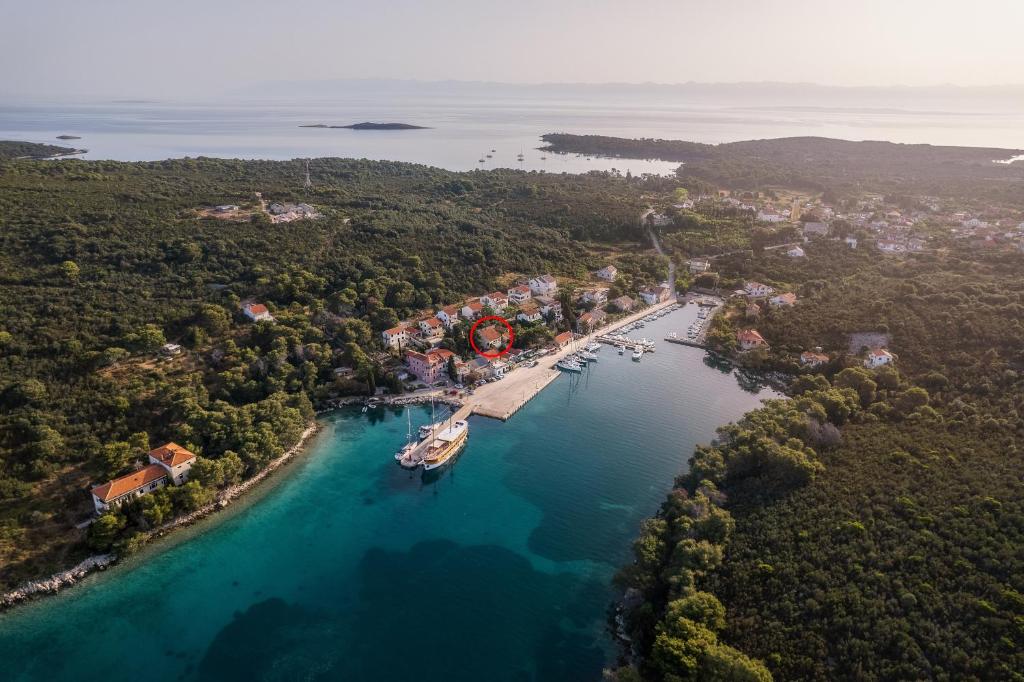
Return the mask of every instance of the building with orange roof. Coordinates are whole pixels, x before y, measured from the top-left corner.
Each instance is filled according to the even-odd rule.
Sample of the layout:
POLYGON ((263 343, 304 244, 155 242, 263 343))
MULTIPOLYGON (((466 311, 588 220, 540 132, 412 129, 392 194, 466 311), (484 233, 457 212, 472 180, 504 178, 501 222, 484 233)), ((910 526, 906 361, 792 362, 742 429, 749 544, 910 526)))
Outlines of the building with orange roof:
POLYGON ((448 349, 436 348, 423 353, 411 350, 406 352, 406 363, 409 373, 417 377, 420 381, 429 384, 448 378, 447 372, 448 360, 455 355, 448 349))
POLYGON ((250 303, 245 304, 243 307, 243 313, 251 320, 255 322, 260 321, 271 321, 274 319, 266 306, 260 303, 250 303))
POLYGON ((567 331, 559 334, 554 337, 555 344, 559 347, 563 347, 572 341, 574 337, 573 332, 567 331))
POLYGON ((409 337, 407 329, 403 324, 389 329, 382 332, 382 339, 383 343, 386 348, 399 349, 409 343, 409 337))
POLYGON ((764 338, 756 330, 748 329, 737 332, 737 341, 742 351, 750 350, 758 348, 768 348, 768 345, 764 338))
POLYGON ((148 457, 150 464, 136 471, 95 487, 91 491, 96 512, 101 513, 139 496, 150 493, 169 484, 180 485, 187 481, 190 469, 197 456, 183 447, 171 442, 150 451, 148 457))

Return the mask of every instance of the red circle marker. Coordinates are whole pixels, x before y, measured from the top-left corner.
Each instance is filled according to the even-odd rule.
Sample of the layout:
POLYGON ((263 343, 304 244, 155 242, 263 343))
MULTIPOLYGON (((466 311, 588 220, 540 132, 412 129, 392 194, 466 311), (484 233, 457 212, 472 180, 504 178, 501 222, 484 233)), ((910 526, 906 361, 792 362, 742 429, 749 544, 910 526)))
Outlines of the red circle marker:
POLYGON ((503 317, 495 315, 481 317, 472 325, 469 334, 469 339, 471 346, 476 353, 481 356, 490 359, 501 357, 509 352, 514 341, 514 332, 510 323, 503 317), (488 353, 481 351, 477 346, 475 342, 475 331, 481 323, 490 320, 498 320, 507 328, 509 335, 509 340, 507 346, 503 349, 499 351, 488 353))

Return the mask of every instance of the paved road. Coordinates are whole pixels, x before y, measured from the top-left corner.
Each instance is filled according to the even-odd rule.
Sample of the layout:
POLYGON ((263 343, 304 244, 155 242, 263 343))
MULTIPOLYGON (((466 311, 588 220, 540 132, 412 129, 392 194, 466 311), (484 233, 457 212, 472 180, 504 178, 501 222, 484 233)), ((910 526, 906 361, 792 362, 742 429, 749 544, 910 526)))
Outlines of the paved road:
POLYGON ((640 223, 646 228, 651 239, 654 247, 659 254, 668 258, 669 262, 669 273, 668 284, 673 294, 676 292, 676 266, 673 260, 665 252, 662 248, 658 239, 651 226, 647 224, 647 217, 654 212, 654 209, 649 209, 640 216, 640 223))

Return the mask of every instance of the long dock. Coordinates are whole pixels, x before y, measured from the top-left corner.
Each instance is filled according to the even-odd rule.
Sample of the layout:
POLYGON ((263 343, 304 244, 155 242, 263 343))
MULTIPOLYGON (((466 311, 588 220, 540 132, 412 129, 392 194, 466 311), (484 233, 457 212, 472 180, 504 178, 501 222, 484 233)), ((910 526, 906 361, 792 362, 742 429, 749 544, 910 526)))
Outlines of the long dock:
MULTIPOLYGON (((520 367, 511 372, 501 380, 486 384, 476 389, 472 395, 465 395, 461 406, 452 415, 452 421, 465 420, 472 414, 506 421, 563 373, 554 367, 558 361, 573 351, 573 347, 595 340, 648 315, 676 303, 674 299, 644 309, 628 316, 599 331, 580 337, 571 344, 543 357, 537 367, 520 367)), ((414 448, 402 465, 414 468, 422 462, 431 439, 427 438, 414 448)))

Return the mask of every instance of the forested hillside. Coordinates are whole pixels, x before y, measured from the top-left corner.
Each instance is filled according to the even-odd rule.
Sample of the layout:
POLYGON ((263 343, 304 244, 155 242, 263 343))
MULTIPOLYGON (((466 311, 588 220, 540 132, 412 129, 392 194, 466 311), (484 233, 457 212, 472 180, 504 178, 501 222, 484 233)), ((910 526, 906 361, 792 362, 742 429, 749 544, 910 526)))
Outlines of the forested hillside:
POLYGON ((125 511, 126 520, 96 523, 88 541, 101 550, 206 501, 215 489, 254 472, 293 443, 312 413, 311 403, 331 393, 361 392, 390 378, 379 374, 370 358, 379 348, 379 332, 416 311, 494 288, 496 277, 511 272, 581 276, 604 263, 588 245, 642 252, 636 223, 644 181, 600 175, 568 177, 507 171, 460 174, 406 164, 323 159, 311 162, 314 189, 303 192, 304 163, 196 159, 149 163, 8 161, 0 172, 0 587, 45 574, 89 550, 74 526, 91 510, 88 487, 131 469, 149 447, 172 439, 203 455, 195 484, 151 496, 125 511), (321 219, 272 224, 257 204, 256 191, 267 201, 307 201, 324 213, 321 219), (268 304, 277 323, 251 325, 240 315, 240 302, 251 298, 268 304), (241 221, 200 216, 195 209, 221 204, 236 204, 247 218, 241 221), (181 356, 161 359, 156 351, 168 340, 185 346, 181 356), (355 367, 357 376, 341 381, 332 370, 340 364, 355 367))
MULTIPOLYGON (((1020 396, 1024 393, 1024 258, 1018 254, 889 258, 826 241, 808 245, 806 260, 765 252, 721 258, 717 264, 726 289, 753 278, 799 293, 799 304, 789 309, 768 309, 756 325, 772 348, 740 359, 746 364, 798 373, 791 403, 772 405, 721 431, 713 447, 697 448, 689 471, 636 544, 637 563, 622 572, 623 584, 643 595, 642 605, 627 614, 628 629, 642 657, 644 679, 898 680, 1020 680, 1024 639, 1024 506, 1020 486, 1024 471, 1019 444, 1024 433, 1020 396), (865 370, 860 365, 861 349, 849 347, 852 333, 888 334, 898 369, 865 370), (821 345, 833 360, 818 370, 801 370, 795 360, 801 351, 821 345)), ((727 334, 749 323, 738 319, 727 322, 727 334)))
POLYGON ((543 137, 551 152, 592 154, 629 158, 652 158, 683 162, 678 172, 682 179, 703 181, 729 189, 762 190, 773 186, 841 195, 867 191, 891 194, 911 194, 997 201, 1019 206, 1024 205, 1024 163, 997 163, 1021 154, 1021 150, 991 148, 912 145, 875 141, 851 141, 813 137, 754 140, 712 145, 677 140, 616 138, 584 135, 548 134, 543 137))

